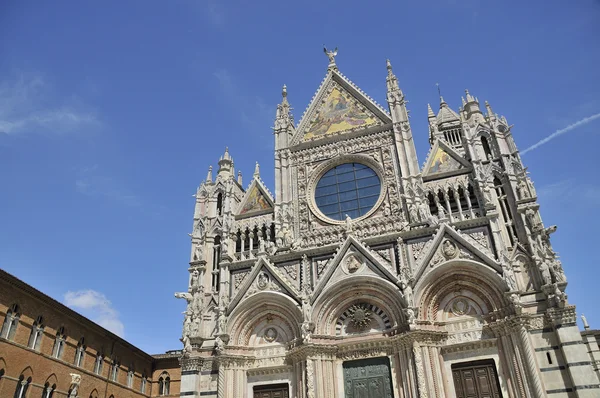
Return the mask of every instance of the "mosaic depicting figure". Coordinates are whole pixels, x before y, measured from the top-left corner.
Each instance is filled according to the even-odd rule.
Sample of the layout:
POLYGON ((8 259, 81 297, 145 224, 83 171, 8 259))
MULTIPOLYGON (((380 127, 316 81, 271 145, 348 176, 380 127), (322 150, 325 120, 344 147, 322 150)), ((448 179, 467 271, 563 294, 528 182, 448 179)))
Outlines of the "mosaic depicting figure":
POLYGON ((375 118, 359 108, 359 106, 346 93, 342 93, 339 89, 334 88, 321 108, 317 117, 306 134, 306 138, 312 138, 326 135, 341 131, 355 128, 359 126, 366 126, 376 123, 375 118))

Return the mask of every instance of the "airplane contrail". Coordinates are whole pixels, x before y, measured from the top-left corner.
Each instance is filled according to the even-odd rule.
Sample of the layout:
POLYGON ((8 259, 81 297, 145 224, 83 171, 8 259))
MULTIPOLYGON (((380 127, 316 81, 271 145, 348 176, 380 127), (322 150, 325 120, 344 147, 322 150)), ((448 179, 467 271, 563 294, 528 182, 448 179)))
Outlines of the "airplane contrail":
POLYGON ((551 140, 578 127, 587 124, 596 119, 600 118, 600 113, 598 113, 582 119, 562 129, 558 130, 550 135, 531 146, 520 152, 522 156, 523 155, 528 152, 537 148, 540 146, 545 144, 551 140))

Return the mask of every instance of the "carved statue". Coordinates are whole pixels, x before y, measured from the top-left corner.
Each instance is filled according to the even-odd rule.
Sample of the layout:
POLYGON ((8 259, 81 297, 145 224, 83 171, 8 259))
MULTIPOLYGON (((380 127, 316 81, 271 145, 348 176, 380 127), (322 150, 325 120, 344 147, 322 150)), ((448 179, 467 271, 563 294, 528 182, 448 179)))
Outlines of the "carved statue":
POLYGON ((352 232, 353 231, 352 226, 352 221, 350 217, 346 214, 345 221, 345 231, 347 235, 350 235, 352 232))
POLYGON ((590 328, 590 327, 584 314, 581 314, 581 317, 583 324, 585 330, 589 330, 590 328))
POLYGON ((303 318, 304 322, 310 322, 311 311, 311 307, 309 298, 307 294, 303 294, 302 297, 302 310, 303 318))
POLYGON ((416 324, 416 315, 414 309, 410 307, 408 307, 403 310, 403 311, 406 318, 407 322, 409 325, 413 325, 416 324))
POLYGON ((185 292, 178 292, 180 293, 175 293, 175 296, 176 298, 185 299, 189 305, 192 300, 193 297, 192 294, 185 292))
POLYGON ((69 395, 69 398, 77 398, 78 396, 78 390, 81 380, 81 375, 73 373, 70 374, 71 378, 71 391, 69 395))
POLYGON ((199 286, 199 271, 195 269, 192 273, 191 276, 191 281, 190 286, 192 289, 193 290, 199 286))
POLYGON ((555 259, 556 260, 552 261, 551 266, 549 270, 551 274, 551 275, 556 283, 563 283, 567 282, 566 276, 565 275, 560 261, 555 259))
POLYGON ((204 259, 203 248, 203 247, 202 243, 199 243, 195 246, 194 251, 193 260, 196 261, 200 261, 204 259))
POLYGON ((523 177, 519 179, 518 186, 518 190, 520 198, 521 199, 527 199, 531 197, 529 190, 529 186, 524 175, 523 177))
POLYGON ((412 222, 419 222, 418 211, 415 205, 414 204, 410 204, 412 205, 409 205, 409 213, 411 221, 412 222))
POLYGON ((332 51, 328 51, 326 47, 324 45, 324 52, 327 56, 329 59, 330 64, 335 64, 335 57, 336 57, 338 52, 338 48, 337 47, 332 51))
POLYGON ((566 293, 562 292, 557 285, 555 285, 553 294, 554 302, 557 307, 562 308, 566 305, 567 297, 566 293))
POLYGON ((224 351, 225 345, 224 341, 222 340, 220 336, 217 336, 215 340, 215 351, 219 354, 220 354, 224 351))
POLYGON ((226 317, 224 308, 219 308, 219 312, 217 320, 217 335, 221 335, 226 334, 227 317, 226 317))
POLYGON ((311 341, 311 327, 309 322, 306 321, 301 324, 301 328, 302 338, 304 344, 309 344, 311 341))
POLYGON ((539 267, 542 279, 544 285, 551 284, 552 280, 548 265, 545 261, 540 261, 540 263, 539 267))
POLYGON ((522 310, 522 305, 519 294, 513 293, 511 295, 510 293, 509 299, 511 303, 512 304, 516 314, 521 314, 522 310))
POLYGON ((517 285, 516 278, 514 272, 514 271, 510 265, 506 263, 502 263, 503 273, 503 278, 507 285, 508 285, 509 291, 513 291, 517 290, 517 285))
POLYGON ((407 282, 401 280, 400 284, 403 294, 408 306, 411 307, 414 305, 413 298, 413 291, 411 287, 407 282))

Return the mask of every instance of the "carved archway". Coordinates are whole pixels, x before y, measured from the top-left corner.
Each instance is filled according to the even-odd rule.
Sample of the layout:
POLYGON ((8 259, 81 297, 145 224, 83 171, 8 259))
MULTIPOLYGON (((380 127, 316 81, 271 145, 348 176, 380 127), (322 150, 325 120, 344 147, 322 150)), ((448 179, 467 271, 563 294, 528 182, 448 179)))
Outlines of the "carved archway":
POLYGON ((353 311, 353 307, 362 307, 373 314, 373 326, 380 325, 372 330, 381 331, 392 328, 405 322, 401 311, 404 305, 399 289, 389 281, 370 275, 361 275, 352 278, 348 278, 337 282, 326 288, 316 300, 312 312, 312 320, 315 325, 315 334, 326 335, 339 335, 341 319, 346 319, 343 314, 348 314, 353 311))
POLYGON ((227 327, 230 338, 229 345, 240 346, 259 346, 265 344, 282 344, 292 341, 300 336, 299 325, 302 321, 302 316, 298 304, 287 295, 277 292, 261 292, 244 299, 231 313, 227 327))
POLYGON ((458 260, 445 263, 437 267, 415 285, 415 299, 419 306, 419 320, 442 321, 454 316, 470 316, 481 317, 490 312, 495 311, 508 305, 503 294, 506 290, 506 285, 500 276, 486 265, 468 260, 458 260))

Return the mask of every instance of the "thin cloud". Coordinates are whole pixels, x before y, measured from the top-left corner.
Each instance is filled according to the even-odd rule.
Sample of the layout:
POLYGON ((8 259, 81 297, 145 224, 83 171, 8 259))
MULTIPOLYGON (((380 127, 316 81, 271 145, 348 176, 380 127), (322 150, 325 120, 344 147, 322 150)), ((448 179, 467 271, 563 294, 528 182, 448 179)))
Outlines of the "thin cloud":
MULTIPOLYGON (((263 99, 259 96, 246 94, 241 86, 235 83, 235 79, 227 69, 219 69, 213 73, 219 84, 223 97, 227 100, 228 104, 235 103, 239 113, 238 116, 241 122, 249 129, 264 132, 269 132, 268 126, 273 123, 276 107, 267 105, 263 99)), ((270 149, 272 146, 272 134, 268 133, 262 135, 270 149)))
POLYGON ((595 206, 600 205, 600 186, 594 185, 587 183, 579 183, 573 178, 571 179, 567 179, 543 186, 537 189, 537 194, 540 198, 562 202, 569 203, 582 200, 587 203, 595 206))
POLYGON ((101 326, 121 337, 124 337, 124 325, 119 318, 119 313, 113 308, 112 304, 105 295, 94 290, 88 289, 89 290, 69 291, 64 295, 64 304, 73 309, 79 311, 84 315, 88 317, 101 326))
POLYGON ((55 92, 40 74, 33 75, 19 74, 18 76, 0 82, 0 132, 9 135, 28 133, 50 133, 61 134, 79 131, 84 128, 100 124, 96 114, 92 111, 75 96, 71 95, 64 97, 55 92))
POLYGON ((541 140, 535 144, 525 149, 520 153, 523 155, 530 151, 534 150, 550 141, 555 138, 566 133, 575 129, 580 126, 585 125, 591 122, 596 119, 600 118, 600 113, 596 113, 596 114, 589 116, 578 121, 562 129, 558 130, 552 134, 541 140))
POLYGON ((97 164, 93 166, 85 168, 79 171, 78 176, 75 181, 75 190, 82 195, 103 197, 107 199, 121 203, 128 206, 136 207, 140 207, 142 203, 139 197, 126 188, 122 186, 113 178, 99 173, 97 164))

